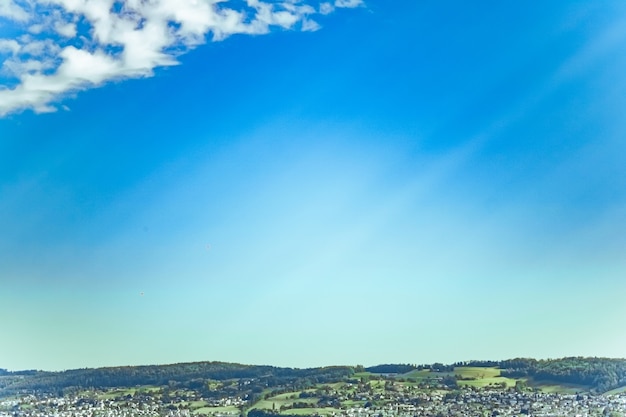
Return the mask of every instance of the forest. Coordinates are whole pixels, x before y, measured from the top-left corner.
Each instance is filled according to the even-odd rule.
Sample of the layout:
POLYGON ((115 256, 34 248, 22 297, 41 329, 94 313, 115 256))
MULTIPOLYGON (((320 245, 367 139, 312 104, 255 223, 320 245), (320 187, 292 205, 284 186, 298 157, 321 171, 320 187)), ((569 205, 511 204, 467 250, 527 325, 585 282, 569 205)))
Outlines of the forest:
POLYGON ((140 385, 195 387, 205 386, 207 380, 238 380, 252 395, 266 387, 284 385, 303 386, 336 381, 353 374, 355 368, 347 366, 333 366, 318 368, 301 369, 248 365, 220 362, 194 362, 163 365, 111 367, 90 369, 78 369, 59 372, 33 371, 7 372, 0 374, 0 396, 19 392, 36 391, 58 393, 65 390, 76 388, 89 388, 102 389, 118 387, 132 387, 140 385))
POLYGON ((455 363, 447 365, 436 363, 428 365, 390 364, 381 365, 365 368, 368 372, 386 374, 395 373, 400 374, 409 372, 414 369, 445 373, 450 373, 459 367, 489 367, 500 368, 502 377, 519 378, 530 378, 536 382, 551 382, 587 386, 594 392, 604 392, 626 385, 626 360, 622 359, 599 358, 595 357, 567 357, 558 359, 545 359, 541 360, 526 358, 519 358, 500 361, 486 360, 475 360, 455 363))
POLYGON ((603 392, 626 385, 626 360, 622 359, 596 358, 574 357, 566 357, 568 358, 541 360, 519 358, 499 362, 497 366, 502 369, 502 375, 514 378, 529 377, 536 381, 550 381, 591 386, 594 391, 603 392))

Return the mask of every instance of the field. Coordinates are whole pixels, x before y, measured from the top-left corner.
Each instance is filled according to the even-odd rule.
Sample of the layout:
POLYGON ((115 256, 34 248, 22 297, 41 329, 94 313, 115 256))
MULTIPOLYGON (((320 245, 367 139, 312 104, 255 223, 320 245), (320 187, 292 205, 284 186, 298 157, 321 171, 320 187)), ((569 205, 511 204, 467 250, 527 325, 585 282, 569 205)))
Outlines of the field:
POLYGON ((298 409, 290 409, 283 412, 280 414, 301 415, 329 415, 342 412, 341 410, 334 408, 300 408, 298 409))
MULTIPOLYGON (((492 367, 457 367, 453 372, 460 378, 457 382, 459 386, 486 387, 490 385, 500 385, 504 382, 507 387, 514 387, 517 381, 523 381, 525 385, 531 388, 536 388, 546 393, 573 394, 575 393, 589 391, 590 387, 581 385, 563 383, 548 381, 534 381, 530 378, 515 378, 501 377, 501 369, 492 367)), ((626 386, 621 391, 615 390, 616 393, 626 391, 626 386)))
POLYGON ((299 398, 299 396, 302 391, 295 391, 293 392, 289 392, 273 396, 259 401, 252 406, 250 409, 279 410, 288 408, 291 412, 294 403, 305 403, 313 406, 316 405, 319 399, 314 397, 310 398, 299 398))
POLYGON ((626 392, 626 386, 622 386, 624 387, 621 387, 605 392, 605 395, 613 395, 622 393, 626 392))
MULTIPOLYGON (((408 387, 423 383, 454 375, 457 379, 457 383, 460 387, 467 386, 481 388, 492 386, 501 387, 504 383, 507 388, 515 387, 518 381, 522 381, 524 385, 532 389, 538 389, 546 393, 552 393, 569 394, 590 391, 590 386, 567 384, 550 381, 534 381, 530 378, 511 378, 502 376, 499 367, 457 367, 451 372, 434 372, 428 369, 414 370, 407 373, 395 376, 396 383, 408 387)), ((375 392, 384 391, 385 379, 379 379, 378 375, 367 372, 362 372, 354 375, 363 381, 368 381, 375 392)), ((617 394, 626 392, 626 386, 605 393, 609 394, 617 394)), ((341 406, 359 405, 357 401, 343 401, 341 406)))
POLYGON ((111 399, 128 395, 134 395, 139 392, 139 393, 144 392, 156 392, 160 390, 160 387, 152 386, 141 386, 143 387, 138 387, 119 389, 115 389, 106 391, 97 395, 99 399, 111 399))
POLYGON ((492 378, 499 377, 501 373, 500 369, 492 367, 456 367, 454 370, 454 374, 462 378, 468 378, 479 379, 492 378))
POLYGON ((458 367, 454 369, 454 374, 460 378, 457 382, 459 386, 485 387, 491 385, 497 385, 506 384, 507 387, 511 387, 515 386, 517 379, 502 377, 500 369, 491 367, 458 367))
POLYGON ((367 401, 355 400, 346 400, 341 402, 342 407, 348 408, 357 407, 362 407, 366 402, 367 401))
POLYGON ((459 386, 468 386, 477 387, 481 388, 490 386, 498 386, 506 383, 506 387, 514 387, 517 380, 509 378, 501 377, 494 377, 492 378, 482 378, 474 380, 461 380, 457 381, 459 386))
POLYGON ((239 415, 240 411, 237 407, 233 406, 213 407, 207 406, 203 406, 198 408, 192 409, 192 414, 197 415, 199 414, 204 415, 212 415, 221 414, 219 415, 228 414, 239 415))
POLYGON ((429 370, 414 370, 407 373, 401 375, 402 378, 405 378, 410 380, 413 379, 418 381, 426 379, 437 378, 435 377, 450 375, 447 373, 442 373, 432 372, 429 370))
POLYGON ((577 394, 575 393, 590 391, 588 386, 572 384, 568 384, 557 382, 544 381, 538 382, 534 382, 531 380, 529 380, 529 386, 540 389, 543 392, 547 393, 570 394, 577 394))

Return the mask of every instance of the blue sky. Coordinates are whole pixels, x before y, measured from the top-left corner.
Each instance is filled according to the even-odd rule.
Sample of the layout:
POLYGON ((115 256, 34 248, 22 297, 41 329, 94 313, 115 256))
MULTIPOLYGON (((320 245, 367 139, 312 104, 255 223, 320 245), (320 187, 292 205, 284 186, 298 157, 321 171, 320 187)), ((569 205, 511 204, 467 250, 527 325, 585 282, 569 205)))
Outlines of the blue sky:
POLYGON ((158 1, 153 3, 55 0, 50 2, 6 0, 0 4, 0 326, 0 367, 11 369, 50 369, 213 360, 301 367, 336 364, 421 363, 524 357, 601 356, 626 357, 623 328, 626 260, 626 123, 621 115, 626 104, 626 6, 621 2, 456 2, 378 1, 158 1))

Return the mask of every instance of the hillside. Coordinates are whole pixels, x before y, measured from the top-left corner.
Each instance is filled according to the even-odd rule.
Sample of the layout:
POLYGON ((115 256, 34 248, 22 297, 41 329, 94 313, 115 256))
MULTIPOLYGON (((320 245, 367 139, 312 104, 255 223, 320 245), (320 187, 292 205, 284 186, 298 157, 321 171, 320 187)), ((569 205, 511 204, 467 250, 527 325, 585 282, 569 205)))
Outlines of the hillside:
POLYGON ((251 395, 256 391, 260 392, 263 388, 284 385, 291 385, 295 386, 337 381, 354 373, 354 367, 338 366, 304 369, 283 368, 270 366, 260 366, 218 362, 196 362, 164 365, 112 367, 91 369, 78 369, 59 372, 34 371, 20 372, 5 372, 0 377, 0 396, 24 392, 38 391, 56 393, 65 390, 91 388, 101 389, 110 388, 120 388, 140 386, 178 386, 205 390, 208 380, 222 381, 229 380, 239 380, 242 389, 251 395))
POLYGON ((516 385, 533 388, 560 387, 572 391, 586 391, 594 393, 602 393, 626 386, 626 359, 569 357, 560 359, 540 360, 521 358, 502 361, 469 361, 446 365, 439 363, 428 365, 388 364, 364 368, 360 366, 335 366, 305 369, 286 368, 219 362, 204 362, 143 366, 132 366, 69 370, 61 372, 31 371, 10 372, 0 368, 0 396, 32 392, 47 392, 56 394, 83 389, 131 388, 139 386, 170 387, 196 390, 206 396, 217 395, 210 390, 211 381, 229 381, 228 392, 252 400, 268 390, 289 387, 292 391, 303 390, 321 384, 337 383, 353 378, 362 378, 370 375, 385 379, 404 379, 418 383, 450 387, 465 386, 477 387, 494 386, 510 387, 516 385))

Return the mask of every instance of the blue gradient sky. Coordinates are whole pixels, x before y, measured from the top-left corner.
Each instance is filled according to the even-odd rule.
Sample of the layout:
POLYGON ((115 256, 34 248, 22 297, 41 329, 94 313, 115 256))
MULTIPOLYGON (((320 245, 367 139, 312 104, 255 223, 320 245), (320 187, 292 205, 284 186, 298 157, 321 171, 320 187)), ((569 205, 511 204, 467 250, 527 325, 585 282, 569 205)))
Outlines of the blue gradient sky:
MULTIPOLYGON (((0 123, 0 367, 11 369, 55 369, 210 360, 303 367, 335 364, 422 363, 519 357, 605 356, 626 357, 626 338, 622 330, 626 308, 626 124, 626 5, 620 1, 483 2, 366 0, 366 4, 315 18, 322 28, 311 32, 277 29, 258 36, 237 35, 198 46, 177 58, 181 65, 155 68, 154 76, 113 81, 54 100, 60 111, 40 114, 27 108, 6 113, 0 123)), ((3 38, 11 36, 12 20, 0 18, 3 38)))

